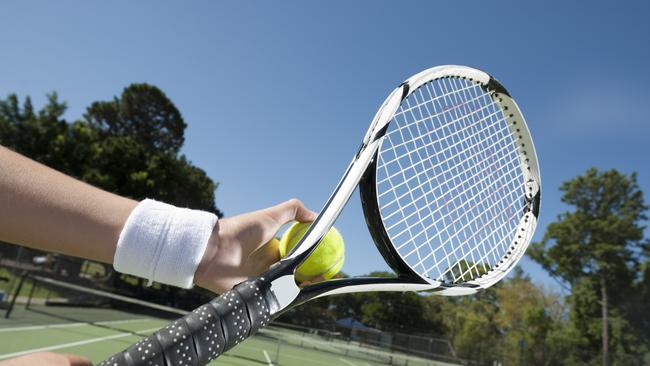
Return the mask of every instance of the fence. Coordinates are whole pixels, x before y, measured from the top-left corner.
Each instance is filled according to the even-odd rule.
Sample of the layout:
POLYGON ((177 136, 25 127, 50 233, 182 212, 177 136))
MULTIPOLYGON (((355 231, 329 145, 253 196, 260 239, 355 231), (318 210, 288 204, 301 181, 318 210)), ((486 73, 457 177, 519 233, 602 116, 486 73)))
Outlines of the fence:
POLYGON ((334 324, 328 329, 319 329, 284 323, 273 322, 275 326, 291 330, 304 336, 309 335, 328 341, 353 345, 360 348, 381 352, 390 352, 411 355, 423 359, 453 363, 470 364, 471 362, 459 359, 456 355, 450 341, 446 339, 393 332, 386 332, 371 328, 351 327, 334 324))

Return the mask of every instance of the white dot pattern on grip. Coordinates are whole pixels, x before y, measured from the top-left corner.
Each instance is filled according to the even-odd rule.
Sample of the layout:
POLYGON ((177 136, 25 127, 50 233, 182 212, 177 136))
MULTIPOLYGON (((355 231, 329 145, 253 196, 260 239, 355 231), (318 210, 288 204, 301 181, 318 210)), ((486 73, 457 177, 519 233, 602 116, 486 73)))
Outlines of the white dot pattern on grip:
MULTIPOLYGON (((233 327, 225 327, 234 332, 234 344, 238 344, 247 338, 249 330, 266 326, 271 320, 269 309, 263 297, 259 287, 255 282, 248 282, 240 286, 249 295, 240 295, 232 290, 220 297, 217 302, 225 305, 228 316, 221 320, 211 312, 211 306, 206 304, 192 311, 193 317, 200 322, 200 331, 194 334, 196 343, 202 343, 209 353, 208 358, 209 362, 217 358, 224 350, 219 340, 221 332, 221 321, 229 321, 233 327), (242 302, 238 296, 247 298, 248 308, 242 302), (252 319, 255 324, 248 324, 248 311, 252 319)), ((180 358, 174 365, 185 366, 194 364, 198 361, 192 356, 195 352, 191 338, 187 334, 189 330, 184 320, 180 319, 159 330, 160 334, 172 340, 174 344, 165 353, 170 351, 180 358)), ((129 349, 139 352, 141 365, 160 365, 153 361, 147 361, 148 356, 156 356, 152 348, 152 342, 158 342, 151 336, 140 340, 129 349)), ((121 366, 113 356, 99 364, 99 366, 121 366)))
POLYGON ((236 338, 234 343, 237 344, 245 340, 247 335, 246 330, 242 328, 245 323, 243 317, 247 315, 244 314, 244 308, 237 297, 234 291, 230 291, 225 295, 229 311, 230 309, 235 310, 232 312, 234 320, 233 323, 233 328, 235 331, 235 336, 236 338))
MULTIPOLYGON (((157 357, 157 353, 152 350, 153 346, 153 342, 152 337, 154 336, 150 336, 139 340, 134 347, 140 355, 139 361, 147 361, 146 365, 154 366, 155 365, 159 365, 158 363, 152 360, 147 360, 148 358, 153 357, 157 357)), ((134 357, 134 359, 138 359, 134 357)))
POLYGON ((171 338, 173 342, 167 349, 165 352, 167 357, 174 360, 174 365, 181 366, 190 366, 195 364, 196 359, 194 355, 195 351, 192 339, 188 336, 189 330, 184 320, 185 319, 178 319, 161 330, 161 336, 167 339, 171 338))
POLYGON ((197 341, 207 345, 208 356, 210 361, 214 360, 219 355, 222 350, 219 341, 220 325, 217 318, 210 313, 210 309, 206 304, 192 311, 198 316, 198 320, 202 323, 201 329, 202 331, 200 337, 197 341))
POLYGON ((256 289, 253 295, 255 299, 257 307, 259 308, 258 314, 261 318, 260 327, 264 327, 270 323, 270 316, 269 311, 261 294, 259 287, 252 283, 248 283, 249 289, 256 289))
MULTIPOLYGON (((140 354, 136 357, 131 357, 136 361, 140 361, 139 365, 156 366, 166 366, 155 360, 161 358, 155 350, 150 336, 139 340, 129 349, 135 350, 140 354), (154 360, 150 359, 154 357, 154 360)), ((122 366, 122 364, 118 362, 115 356, 112 356, 106 360, 99 363, 98 366, 122 366)))

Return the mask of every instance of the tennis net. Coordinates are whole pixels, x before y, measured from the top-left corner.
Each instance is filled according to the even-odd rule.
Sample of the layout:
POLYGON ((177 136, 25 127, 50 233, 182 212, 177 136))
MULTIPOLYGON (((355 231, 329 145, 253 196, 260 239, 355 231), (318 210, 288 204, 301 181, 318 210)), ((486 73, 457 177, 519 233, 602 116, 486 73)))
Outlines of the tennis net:
POLYGON ((142 300, 54 279, 31 274, 24 277, 18 287, 22 287, 27 290, 27 295, 18 288, 12 297, 5 315, 17 324, 27 325, 31 324, 86 323, 97 325, 115 325, 138 321, 151 321, 162 324, 166 321, 177 318, 187 313, 187 311, 142 300))
MULTIPOLYGON (((32 274, 24 276, 22 282, 23 290, 16 289, 12 294, 21 294, 10 319, 4 320, 4 334, 0 326, 0 337, 18 328, 24 331, 31 329, 58 328, 73 329, 77 332, 57 332, 57 336, 77 336, 84 332, 89 336, 122 334, 144 336, 165 325, 171 320, 184 315, 186 311, 90 287, 32 274), (109 331, 94 330, 96 326, 109 331)), ((459 364, 458 360, 440 361, 407 352, 400 352, 384 346, 373 346, 343 337, 340 333, 321 330, 290 329, 273 325, 262 330, 244 344, 231 350, 224 356, 238 364, 266 364, 291 366, 309 364, 318 366, 339 364, 344 365, 358 365, 435 366, 459 364)), ((45 337, 51 333, 35 331, 33 342, 39 337, 45 337)), ((98 359, 108 351, 102 349, 98 359)), ((51 339, 43 339, 47 344, 51 343, 51 339)))
POLYGON ((342 357, 345 359, 355 359, 363 361, 370 364, 377 364, 403 366, 426 366, 457 365, 458 359, 451 359, 447 362, 394 351, 383 347, 376 347, 353 341, 340 339, 333 337, 324 338, 316 333, 299 332, 277 327, 269 327, 260 331, 259 336, 277 341, 278 350, 274 364, 282 364, 282 354, 291 354, 290 349, 295 348, 325 353, 342 357))

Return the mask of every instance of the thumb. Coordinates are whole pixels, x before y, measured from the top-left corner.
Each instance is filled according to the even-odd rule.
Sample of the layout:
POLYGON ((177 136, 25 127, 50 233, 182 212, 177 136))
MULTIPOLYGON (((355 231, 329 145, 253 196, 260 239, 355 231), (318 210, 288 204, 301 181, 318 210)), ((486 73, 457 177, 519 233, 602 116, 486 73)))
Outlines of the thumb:
POLYGON ((87 358, 75 355, 66 354, 63 356, 67 357, 70 364, 70 366, 93 366, 92 362, 88 359, 87 358))
POLYGON ((303 203, 297 199, 291 199, 289 200, 267 209, 267 212, 278 224, 280 226, 292 221, 308 222, 316 219, 316 213, 304 207, 303 203))

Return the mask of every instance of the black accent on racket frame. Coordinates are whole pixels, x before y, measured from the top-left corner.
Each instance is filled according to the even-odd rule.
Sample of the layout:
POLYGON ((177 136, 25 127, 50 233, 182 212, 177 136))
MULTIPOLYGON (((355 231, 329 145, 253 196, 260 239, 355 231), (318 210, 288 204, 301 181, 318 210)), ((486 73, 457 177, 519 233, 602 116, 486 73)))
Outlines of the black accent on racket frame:
POLYGON ((433 291, 438 294, 454 296, 476 293, 479 289, 488 287, 500 280, 516 264, 532 237, 539 208, 539 172, 532 140, 516 104, 509 96, 501 84, 482 71, 462 66, 446 65, 425 70, 411 77, 392 92, 379 109, 373 120, 360 148, 316 219, 290 254, 256 279, 244 282, 121 352, 102 362, 98 366, 204 365, 257 332, 274 318, 292 307, 317 297, 345 293, 373 291, 433 291), (503 258, 500 267, 472 280, 455 283, 443 283, 415 271, 403 258, 392 243, 384 227, 377 200, 376 169, 379 147, 386 138, 387 129, 401 103, 426 82, 451 77, 462 78, 479 84, 493 94, 502 93, 504 97, 498 99, 514 112, 507 117, 514 127, 515 122, 521 121, 521 162, 526 164, 526 177, 532 180, 533 203, 528 205, 535 218, 524 217, 517 228, 522 236, 513 253, 503 258), (349 278, 326 281, 300 288, 294 277, 295 268, 312 252, 335 221, 357 186, 359 186, 366 222, 377 247, 386 261, 397 274, 397 278, 349 278))

